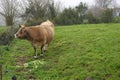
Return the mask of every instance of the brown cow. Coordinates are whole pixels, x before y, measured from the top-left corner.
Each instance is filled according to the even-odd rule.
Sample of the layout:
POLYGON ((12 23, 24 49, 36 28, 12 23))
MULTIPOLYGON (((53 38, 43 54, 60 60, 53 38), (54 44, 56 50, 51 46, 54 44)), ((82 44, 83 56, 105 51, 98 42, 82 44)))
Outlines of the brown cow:
POLYGON ((41 25, 26 27, 24 25, 20 25, 20 28, 15 35, 15 38, 24 39, 25 39, 31 42, 32 45, 34 49, 34 58, 37 58, 37 52, 36 51, 38 46, 41 45, 41 52, 40 57, 43 57, 43 54, 46 50, 47 45, 49 45, 49 43, 53 40, 54 34, 54 24, 48 20, 42 23, 41 24, 41 25))

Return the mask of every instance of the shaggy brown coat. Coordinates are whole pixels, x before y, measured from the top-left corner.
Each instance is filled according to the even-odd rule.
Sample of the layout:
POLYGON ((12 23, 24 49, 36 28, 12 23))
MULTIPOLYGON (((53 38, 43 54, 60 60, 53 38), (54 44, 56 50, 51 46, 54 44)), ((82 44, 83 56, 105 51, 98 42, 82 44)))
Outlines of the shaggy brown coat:
POLYGON ((32 45, 34 49, 34 58, 37 58, 37 55, 36 50, 39 45, 41 45, 41 55, 39 56, 43 57, 43 54, 46 50, 47 45, 49 45, 49 43, 53 40, 54 36, 54 24, 50 21, 48 20, 44 22, 39 25, 35 26, 25 27, 24 25, 20 25, 20 28, 15 35, 15 38, 24 39, 26 39, 31 42, 32 45))

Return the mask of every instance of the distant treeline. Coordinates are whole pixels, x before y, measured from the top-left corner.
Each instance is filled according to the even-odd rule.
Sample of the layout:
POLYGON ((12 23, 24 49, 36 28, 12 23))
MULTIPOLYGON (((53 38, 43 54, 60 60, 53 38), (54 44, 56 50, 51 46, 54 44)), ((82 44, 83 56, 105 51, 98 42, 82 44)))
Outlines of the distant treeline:
POLYGON ((55 23, 57 25, 63 25, 80 24, 85 24, 90 23, 88 24, 95 23, 107 23, 116 22, 120 22, 119 14, 118 16, 117 13, 120 13, 119 11, 120 8, 116 8, 113 4, 115 0, 95 0, 95 5, 91 6, 91 7, 86 4, 87 3, 80 2, 79 5, 75 6, 76 7, 63 8, 63 5, 59 2, 54 2, 54 0, 25 0, 27 1, 19 0, 2 0, 1 9, 0 13, 5 19, 6 24, 9 25, 13 25, 17 22, 18 23, 20 23, 16 21, 17 18, 21 18, 22 24, 31 25, 35 25, 39 24, 44 21, 44 20, 49 19, 55 23), (13 1, 15 2, 12 2, 13 1))

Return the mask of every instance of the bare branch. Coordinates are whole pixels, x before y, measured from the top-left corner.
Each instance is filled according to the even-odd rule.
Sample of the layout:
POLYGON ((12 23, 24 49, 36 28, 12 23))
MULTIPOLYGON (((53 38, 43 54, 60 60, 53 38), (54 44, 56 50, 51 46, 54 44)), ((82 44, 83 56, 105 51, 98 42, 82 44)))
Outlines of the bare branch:
POLYGON ((106 8, 110 7, 114 4, 116 0, 95 0, 95 5, 98 7, 102 8, 106 8))
POLYGON ((19 2, 19 0, 0 0, 0 13, 5 19, 6 24, 9 25, 13 25, 14 23, 14 21, 18 13, 19 8, 18 10, 19 2))

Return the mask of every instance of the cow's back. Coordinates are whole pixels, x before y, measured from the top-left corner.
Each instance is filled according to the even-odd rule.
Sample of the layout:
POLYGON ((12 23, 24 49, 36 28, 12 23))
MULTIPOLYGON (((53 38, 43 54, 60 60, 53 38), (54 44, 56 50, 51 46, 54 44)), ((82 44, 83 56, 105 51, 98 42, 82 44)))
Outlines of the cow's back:
POLYGON ((41 25, 45 26, 52 27, 54 28, 54 24, 50 21, 48 20, 40 24, 41 25))

